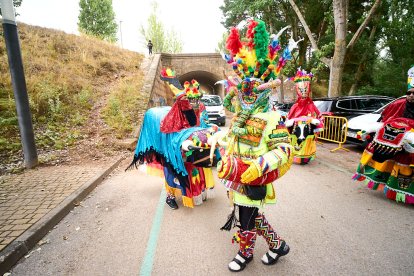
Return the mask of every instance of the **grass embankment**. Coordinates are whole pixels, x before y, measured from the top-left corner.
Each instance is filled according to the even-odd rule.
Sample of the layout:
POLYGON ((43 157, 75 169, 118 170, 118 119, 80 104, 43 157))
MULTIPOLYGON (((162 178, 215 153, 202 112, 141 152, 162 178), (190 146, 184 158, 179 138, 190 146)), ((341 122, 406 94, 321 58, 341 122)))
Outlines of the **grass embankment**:
MULTIPOLYGON (((106 148, 114 145, 114 139, 121 139, 130 136, 139 123, 148 101, 148 95, 144 95, 140 92, 143 85, 143 74, 139 68, 143 59, 142 55, 90 37, 67 34, 60 31, 27 25, 19 23, 18 28, 25 74, 31 109, 37 148, 39 152, 62 150, 72 148, 85 140, 98 139, 97 147, 106 148)), ((0 27, 0 163, 6 163, 12 161, 14 156, 21 156, 21 145, 13 91, 12 89, 7 57, 7 53, 1 26, 0 27)))

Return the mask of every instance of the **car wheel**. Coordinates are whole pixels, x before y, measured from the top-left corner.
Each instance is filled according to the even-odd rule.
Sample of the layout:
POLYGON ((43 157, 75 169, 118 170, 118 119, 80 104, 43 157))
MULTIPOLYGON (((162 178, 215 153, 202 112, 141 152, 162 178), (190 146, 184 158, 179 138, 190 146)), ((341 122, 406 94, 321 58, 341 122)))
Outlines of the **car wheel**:
POLYGON ((225 126, 226 122, 225 124, 225 121, 221 123, 220 126, 225 126))

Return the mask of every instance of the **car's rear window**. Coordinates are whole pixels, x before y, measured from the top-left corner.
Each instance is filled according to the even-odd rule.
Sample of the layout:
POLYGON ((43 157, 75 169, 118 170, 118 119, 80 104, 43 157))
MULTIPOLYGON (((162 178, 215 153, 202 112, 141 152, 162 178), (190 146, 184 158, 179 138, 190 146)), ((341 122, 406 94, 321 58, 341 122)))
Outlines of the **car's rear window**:
POLYGON ((338 100, 337 105, 338 108, 345 109, 349 110, 355 108, 354 106, 355 104, 353 100, 338 100))
POLYGON ((332 101, 321 101, 317 100, 315 101, 314 102, 315 106, 317 107, 320 112, 328 112, 330 111, 330 107, 332 103, 332 101))
POLYGON ((373 111, 378 109, 390 102, 390 100, 384 99, 360 99, 357 101, 358 109, 368 111, 373 111))

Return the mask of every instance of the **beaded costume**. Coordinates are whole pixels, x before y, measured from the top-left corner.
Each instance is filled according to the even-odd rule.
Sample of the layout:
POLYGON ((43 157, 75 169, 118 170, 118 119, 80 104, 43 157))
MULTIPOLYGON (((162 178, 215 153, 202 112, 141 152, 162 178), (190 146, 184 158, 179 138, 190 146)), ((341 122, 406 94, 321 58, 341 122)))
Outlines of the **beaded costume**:
POLYGON ((218 175, 228 190, 231 199, 235 207, 226 224, 221 230, 229 230, 237 224, 236 213, 237 208, 240 225, 233 239, 241 245, 238 253, 229 266, 230 271, 241 271, 252 259, 257 235, 264 237, 269 246, 269 251, 262 257, 262 262, 267 265, 274 264, 279 256, 286 255, 289 251, 288 245, 275 232, 259 209, 267 204, 276 202, 276 194, 272 182, 287 172, 292 162, 292 148, 289 142, 289 134, 279 113, 270 109, 269 102, 269 92, 281 82, 277 78, 286 61, 291 58, 291 51, 296 45, 294 41, 278 56, 278 52, 281 48, 278 39, 278 35, 273 36, 269 45, 269 35, 266 30, 264 22, 257 20, 251 20, 248 25, 246 44, 240 41, 238 30, 233 27, 225 45, 231 54, 224 56, 238 77, 238 81, 233 81, 224 100, 225 107, 235 114, 230 127, 227 139, 228 144, 224 154, 217 167, 218 175))
POLYGON ((309 75, 306 71, 299 69, 296 74, 291 80, 295 81, 295 85, 297 96, 297 100, 290 110, 287 116, 286 126, 287 126, 291 135, 291 143, 294 148, 294 155, 293 162, 297 164, 307 164, 316 157, 316 147, 315 134, 323 130, 323 124, 320 118, 320 112, 314 104, 311 98, 310 82, 313 76, 311 72, 309 75))
MULTIPOLYGON (((164 175, 167 194, 166 202, 173 210, 178 208, 174 198, 181 193, 184 206, 189 207, 202 204, 203 200, 213 196, 214 182, 211 167, 212 163, 209 156, 210 142, 213 134, 219 130, 217 126, 207 124, 208 118, 204 105, 198 101, 201 96, 198 81, 185 82, 183 88, 179 83, 172 69, 163 69, 160 78, 168 83, 176 98, 175 102, 172 107, 153 107, 146 112, 135 152, 134 159, 129 168, 135 165, 145 163, 149 174, 164 175)), ((215 157, 219 156, 218 150, 215 150, 215 157)))
MULTIPOLYGON (((370 189, 383 191, 387 198, 408 204, 414 204, 414 175, 413 171, 414 163, 414 103, 407 100, 409 99, 402 99, 394 102, 386 107, 381 115, 381 121, 376 124, 372 125, 372 129, 364 130, 368 133, 376 131, 373 141, 367 146, 363 153, 355 175, 353 177, 354 180, 362 181, 370 189)), ((408 91, 414 94, 414 67, 408 71, 408 91)))

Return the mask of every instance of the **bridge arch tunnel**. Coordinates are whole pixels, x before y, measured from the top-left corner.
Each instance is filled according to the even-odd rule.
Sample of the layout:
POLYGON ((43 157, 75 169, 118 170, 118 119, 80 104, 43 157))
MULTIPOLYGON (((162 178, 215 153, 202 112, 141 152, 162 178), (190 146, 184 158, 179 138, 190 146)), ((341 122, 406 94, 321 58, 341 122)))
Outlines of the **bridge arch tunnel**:
POLYGON ((198 81, 200 85, 201 88, 205 93, 210 94, 218 95, 223 98, 224 96, 224 86, 221 84, 214 84, 218 81, 224 79, 210 72, 206 71, 198 70, 194 70, 196 71, 190 71, 185 73, 180 76, 179 75, 179 80, 182 85, 185 81, 187 81, 191 82, 192 78, 198 81))

